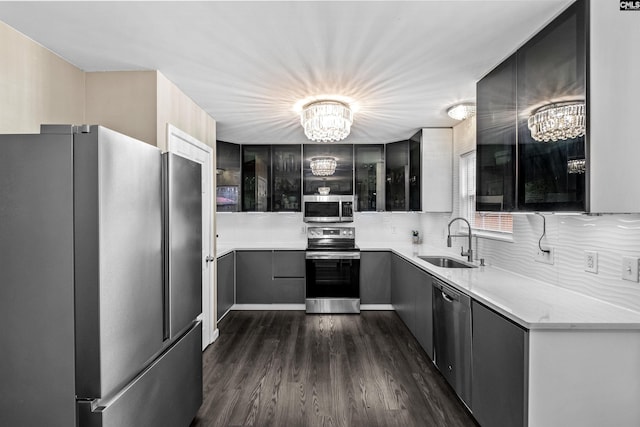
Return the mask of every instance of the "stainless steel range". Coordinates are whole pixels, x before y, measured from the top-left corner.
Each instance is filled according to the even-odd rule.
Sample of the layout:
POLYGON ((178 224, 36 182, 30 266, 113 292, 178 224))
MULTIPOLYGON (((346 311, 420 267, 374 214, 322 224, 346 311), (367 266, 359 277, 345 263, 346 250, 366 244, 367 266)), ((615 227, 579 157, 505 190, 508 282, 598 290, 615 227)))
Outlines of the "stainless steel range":
POLYGON ((308 227, 307 231, 308 243, 306 253, 306 313, 360 313, 360 288, 359 284, 360 252, 355 243, 355 227, 308 227))

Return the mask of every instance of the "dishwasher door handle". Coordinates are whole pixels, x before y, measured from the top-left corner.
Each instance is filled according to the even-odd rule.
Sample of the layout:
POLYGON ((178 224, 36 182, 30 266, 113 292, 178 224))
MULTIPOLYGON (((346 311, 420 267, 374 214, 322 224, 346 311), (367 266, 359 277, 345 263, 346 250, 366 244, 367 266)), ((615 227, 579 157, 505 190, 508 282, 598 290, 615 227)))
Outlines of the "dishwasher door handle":
POLYGON ((451 303, 455 301, 454 299, 447 294, 445 292, 441 291, 442 296, 444 300, 451 303))

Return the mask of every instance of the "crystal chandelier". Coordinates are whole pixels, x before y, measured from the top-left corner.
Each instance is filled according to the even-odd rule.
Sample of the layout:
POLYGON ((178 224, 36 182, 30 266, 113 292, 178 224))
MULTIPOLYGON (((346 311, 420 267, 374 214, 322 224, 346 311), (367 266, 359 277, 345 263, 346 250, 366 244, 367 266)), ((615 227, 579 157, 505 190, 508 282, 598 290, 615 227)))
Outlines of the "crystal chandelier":
POLYGON ((533 139, 540 142, 545 142, 577 138, 585 134, 585 126, 586 122, 584 102, 576 101, 571 101, 546 105, 535 112, 528 120, 528 125, 533 139))
POLYGON ((568 160, 567 165, 568 173, 571 174, 584 174, 586 171, 586 160, 584 159, 570 159, 572 160, 568 160))
POLYGON ((456 120, 464 120, 475 115, 476 111, 476 104, 466 103, 464 104, 459 104, 451 107, 447 110, 447 114, 452 118, 456 120))
POLYGON ((353 121, 353 113, 350 107, 346 104, 338 101, 326 100, 310 102, 304 106, 301 113, 301 123, 304 129, 305 134, 310 140, 320 142, 333 142, 343 140, 349 135, 351 126, 353 121))
POLYGON ((314 176, 329 176, 334 174, 337 164, 337 160, 333 157, 315 157, 311 159, 310 164, 311 169, 314 176))

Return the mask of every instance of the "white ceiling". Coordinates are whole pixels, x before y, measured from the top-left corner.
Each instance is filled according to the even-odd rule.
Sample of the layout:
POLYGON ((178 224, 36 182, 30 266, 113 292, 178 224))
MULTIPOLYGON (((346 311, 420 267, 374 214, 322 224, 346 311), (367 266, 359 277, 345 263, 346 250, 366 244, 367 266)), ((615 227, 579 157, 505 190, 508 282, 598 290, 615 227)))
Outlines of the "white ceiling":
POLYGON ((545 0, 477 1, 323 1, 255 2, 241 1, 169 2, 0 2, 0 19, 85 71, 139 70, 157 69, 217 120, 217 139, 241 143, 298 143, 307 141, 292 106, 301 99, 320 94, 339 94, 353 99, 359 104, 351 134, 345 141, 351 143, 389 142, 408 138, 421 127, 450 127, 458 123, 446 116, 446 108, 458 102, 475 100, 475 82, 507 56, 569 4, 572 0, 545 0))

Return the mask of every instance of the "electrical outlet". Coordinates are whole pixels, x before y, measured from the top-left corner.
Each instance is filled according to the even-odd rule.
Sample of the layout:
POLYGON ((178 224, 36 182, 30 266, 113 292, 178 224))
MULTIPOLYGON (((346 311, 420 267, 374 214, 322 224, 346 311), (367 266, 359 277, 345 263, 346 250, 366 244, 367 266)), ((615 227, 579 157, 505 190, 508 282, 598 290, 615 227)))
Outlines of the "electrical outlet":
POLYGON ((639 270, 638 266, 640 258, 636 257, 623 257, 622 268, 622 279, 637 282, 639 282, 639 273, 638 275, 639 270))
POLYGON ((306 226, 302 225, 301 228, 301 234, 306 235, 307 229, 306 231, 306 226))
POLYGON ((598 253, 594 251, 584 251, 584 271, 598 274, 598 253))
POLYGON ((554 263, 554 248, 548 247, 550 248, 544 248, 549 252, 541 251, 540 249, 536 249, 536 253, 535 260, 537 262, 553 265, 554 263))

